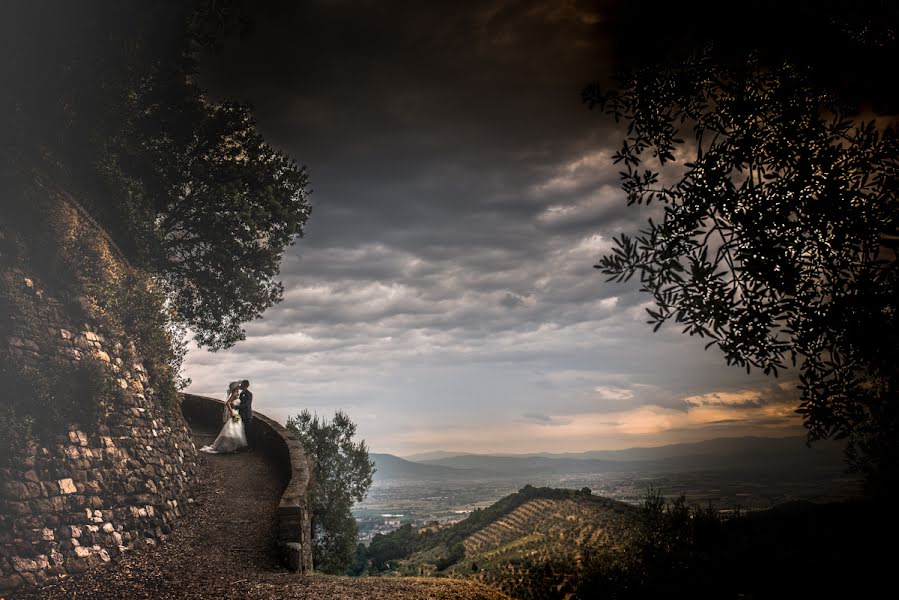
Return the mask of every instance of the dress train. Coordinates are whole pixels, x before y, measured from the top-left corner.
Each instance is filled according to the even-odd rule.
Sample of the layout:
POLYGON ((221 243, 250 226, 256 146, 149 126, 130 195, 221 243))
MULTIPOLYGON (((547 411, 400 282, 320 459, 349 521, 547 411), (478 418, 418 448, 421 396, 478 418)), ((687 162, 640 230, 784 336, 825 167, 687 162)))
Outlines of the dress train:
POLYGON ((243 423, 241 419, 235 420, 228 418, 225 422, 219 434, 213 443, 209 445, 201 447, 199 451, 210 453, 231 453, 248 446, 243 423))

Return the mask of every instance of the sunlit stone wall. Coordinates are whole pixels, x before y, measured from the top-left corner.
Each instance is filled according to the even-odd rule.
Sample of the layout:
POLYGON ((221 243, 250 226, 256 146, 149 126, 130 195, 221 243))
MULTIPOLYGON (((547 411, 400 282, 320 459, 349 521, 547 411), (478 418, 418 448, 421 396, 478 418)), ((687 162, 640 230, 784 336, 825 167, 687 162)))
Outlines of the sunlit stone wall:
MULTIPOLYGON (((47 281, 13 253, 0 254, 0 283, 13 294, 20 294, 32 309, 24 319, 13 305, 0 306, 0 342, 16 362, 41 368, 56 361, 75 365, 86 357, 96 357, 113 376, 124 393, 103 399, 96 425, 90 433, 73 424, 51 433, 49 440, 26 448, 25 457, 0 470, 0 597, 17 588, 43 585, 130 551, 165 541, 176 521, 186 513, 191 500, 191 485, 197 472, 195 448, 179 410, 165 409, 150 390, 147 374, 139 361, 129 361, 129 356, 140 356, 140 350, 89 315, 91 311, 52 298, 47 281)), ((111 245, 103 232, 65 194, 44 184, 43 190, 58 202, 74 228, 94 228, 99 244, 111 245)), ((0 239, 27 244, 10 218, 0 222, 0 239)), ((23 199, 8 196, 10 188, 0 189, 0 203, 15 203, 23 199)), ((112 247, 106 247, 107 254, 118 256, 112 247)))

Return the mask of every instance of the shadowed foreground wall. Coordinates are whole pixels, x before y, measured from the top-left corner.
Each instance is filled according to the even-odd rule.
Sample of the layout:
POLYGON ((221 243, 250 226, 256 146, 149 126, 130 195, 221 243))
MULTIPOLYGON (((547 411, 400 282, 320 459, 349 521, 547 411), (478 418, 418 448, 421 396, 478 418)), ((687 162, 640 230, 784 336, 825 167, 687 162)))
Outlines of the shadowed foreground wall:
MULTIPOLYGON (((43 435, 12 462, 0 468, 0 597, 15 588, 38 586, 109 560, 124 552, 154 544, 167 538, 175 521, 184 515, 191 500, 191 486, 196 473, 196 451, 178 407, 164 407, 149 387, 148 375, 131 340, 92 313, 81 298, 54 298, 55 281, 35 269, 35 263, 28 259, 30 238, 21 234, 23 224, 16 222, 16 204, 29 201, 16 186, 1 185, 0 196, 0 281, 5 295, 0 299, 0 360, 45 370, 48 365, 74 366, 89 357, 114 378, 121 391, 111 396, 84 399, 87 405, 99 407, 95 423, 88 429, 71 422, 43 435), (21 306, 29 307, 25 316, 21 306)), ((106 236, 68 196, 36 175, 29 182, 30 192, 49 200, 72 231, 90 231, 106 257, 123 261, 106 236)))
MULTIPOLYGON (((294 433, 266 416, 254 411, 252 424, 249 434, 249 440, 256 452, 264 452, 269 460, 275 461, 282 470, 286 485, 278 506, 278 540, 285 562, 293 570, 305 573, 312 571, 311 519, 308 507, 306 492, 309 483, 310 471, 302 445, 294 433)), ((224 402, 213 398, 189 394, 182 394, 182 411, 191 428, 217 431, 221 428, 224 402)))

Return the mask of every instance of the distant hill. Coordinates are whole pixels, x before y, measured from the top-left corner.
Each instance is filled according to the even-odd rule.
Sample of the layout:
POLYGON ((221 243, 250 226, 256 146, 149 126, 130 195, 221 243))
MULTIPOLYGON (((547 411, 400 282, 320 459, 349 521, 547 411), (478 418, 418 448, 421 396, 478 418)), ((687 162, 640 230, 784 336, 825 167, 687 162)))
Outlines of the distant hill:
POLYGON ((416 462, 421 462, 433 460, 468 455, 473 453, 465 452, 432 451, 432 452, 419 453, 401 457, 406 460, 416 462))
POLYGON ((415 576, 442 573, 449 576, 475 579, 499 588, 514 597, 531 597, 538 589, 570 590, 585 553, 612 550, 618 547, 639 515, 639 509, 631 505, 590 494, 588 489, 582 491, 532 487, 528 485, 485 509, 476 511, 459 523, 432 531, 423 529, 419 532, 408 525, 385 536, 376 536, 367 550, 371 571, 415 576))
POLYGON ((462 469, 450 466, 427 464, 408 461, 390 454, 370 453, 369 457, 375 462, 376 471, 374 475, 374 481, 401 480, 436 481, 467 480, 485 478, 495 478, 502 475, 491 471, 476 468, 470 469, 462 469))
POLYGON ((572 458, 560 458, 536 456, 508 456, 478 455, 470 454, 425 461, 419 464, 435 466, 451 467, 457 469, 486 471, 495 473, 502 477, 528 478, 538 476, 569 474, 584 474, 606 472, 621 472, 634 470, 634 464, 618 461, 572 458))
POLYGON ((604 451, 590 451, 579 453, 534 453, 527 455, 555 458, 596 459, 618 461, 653 461, 709 455, 722 456, 738 456, 742 455, 769 456, 774 454, 802 459, 808 458, 829 460, 833 458, 840 458, 845 445, 839 442, 829 441, 816 442, 811 448, 806 446, 805 436, 772 437, 744 436, 711 439, 698 442, 673 444, 654 447, 639 447, 620 450, 604 451))
POLYGON ((746 437, 736 438, 722 438, 695 443, 670 445, 648 448, 636 448, 614 451, 595 451, 580 453, 512 455, 495 455, 431 453, 439 458, 420 459, 421 464, 498 473, 503 477, 527 477, 564 474, 618 472, 673 472, 691 470, 729 470, 802 471, 826 469, 839 470, 843 465, 843 444, 828 442, 819 442, 810 448, 805 445, 805 437, 794 436, 782 438, 746 437))

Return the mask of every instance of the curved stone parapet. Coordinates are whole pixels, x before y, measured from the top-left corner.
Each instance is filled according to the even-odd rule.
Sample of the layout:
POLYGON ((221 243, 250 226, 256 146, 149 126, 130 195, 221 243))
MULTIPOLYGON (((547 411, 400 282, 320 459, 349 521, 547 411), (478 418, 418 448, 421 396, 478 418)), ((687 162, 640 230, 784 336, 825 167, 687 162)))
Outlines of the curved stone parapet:
MULTIPOLYGON (((308 506, 306 493, 310 478, 310 471, 303 447, 296 434, 263 414, 254 411, 250 439, 251 444, 255 450, 263 452, 283 468, 286 485, 281 497, 278 509, 278 539, 285 563, 293 570, 305 573, 312 571, 311 518, 308 506)), ((209 397, 183 393, 182 398, 182 413, 193 429, 201 428, 216 431, 221 427, 225 401, 209 397)))

